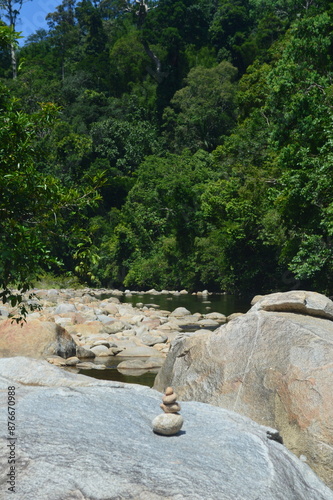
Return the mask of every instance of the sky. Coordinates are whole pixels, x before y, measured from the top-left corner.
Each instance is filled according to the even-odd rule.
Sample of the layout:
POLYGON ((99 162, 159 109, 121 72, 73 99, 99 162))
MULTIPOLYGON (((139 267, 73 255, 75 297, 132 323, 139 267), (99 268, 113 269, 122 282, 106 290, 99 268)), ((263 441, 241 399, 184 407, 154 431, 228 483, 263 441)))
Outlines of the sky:
MULTIPOLYGON (((16 29, 18 31, 22 31, 21 35, 26 37, 36 32, 38 29, 42 28, 49 29, 45 20, 46 15, 55 11, 56 7, 63 2, 60 0, 28 0, 23 4, 20 15, 20 19, 17 20, 16 29)), ((19 41, 22 46, 25 42, 24 38, 19 41)))

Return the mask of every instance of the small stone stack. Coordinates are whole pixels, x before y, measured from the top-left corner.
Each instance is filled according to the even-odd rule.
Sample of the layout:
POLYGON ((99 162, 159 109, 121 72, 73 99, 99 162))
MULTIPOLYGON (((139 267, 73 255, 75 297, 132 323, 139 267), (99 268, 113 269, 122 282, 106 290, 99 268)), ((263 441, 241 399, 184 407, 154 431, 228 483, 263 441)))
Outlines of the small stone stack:
POLYGON ((167 387, 165 394, 162 399, 163 403, 160 406, 166 414, 167 413, 178 413, 181 409, 179 404, 177 402, 177 396, 175 392, 174 394, 172 387, 167 387))
POLYGON ((159 406, 163 409, 164 413, 154 418, 152 422, 153 427, 153 431, 158 434, 167 435, 169 436, 177 434, 180 430, 183 424, 183 420, 182 416, 178 413, 181 409, 179 404, 177 402, 177 395, 173 391, 172 387, 168 387, 165 392, 165 394, 162 399, 163 403, 159 406))

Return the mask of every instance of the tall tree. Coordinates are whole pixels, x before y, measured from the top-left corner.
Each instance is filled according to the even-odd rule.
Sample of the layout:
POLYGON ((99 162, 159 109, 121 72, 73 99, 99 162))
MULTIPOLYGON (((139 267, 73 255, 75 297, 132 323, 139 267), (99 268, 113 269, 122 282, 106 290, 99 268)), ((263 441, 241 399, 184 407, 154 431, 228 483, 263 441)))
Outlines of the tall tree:
POLYGON ((63 81, 65 77, 65 60, 68 49, 78 43, 78 34, 75 28, 76 21, 75 16, 75 10, 76 0, 63 0, 54 13, 49 13, 46 17, 47 22, 51 31, 51 34, 55 42, 56 50, 60 55, 61 59, 61 75, 63 81))
MULTIPOLYGON (((5 19, 7 19, 12 30, 15 31, 16 23, 21 10, 23 4, 31 0, 0 0, 0 11, 2 11, 5 19)), ((10 42, 10 47, 12 66, 13 78, 16 79, 17 77, 17 67, 16 48, 15 43, 12 39, 10 42)))

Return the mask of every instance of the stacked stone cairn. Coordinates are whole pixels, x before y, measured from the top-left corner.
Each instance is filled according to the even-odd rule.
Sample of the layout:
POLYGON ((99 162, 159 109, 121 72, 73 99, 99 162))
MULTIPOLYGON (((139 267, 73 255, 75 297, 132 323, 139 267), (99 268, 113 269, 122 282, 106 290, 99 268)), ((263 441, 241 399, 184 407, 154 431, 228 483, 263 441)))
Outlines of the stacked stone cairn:
POLYGON ((170 436, 178 433, 182 427, 183 423, 183 418, 178 412, 181 410, 180 406, 177 402, 177 395, 173 391, 172 387, 168 387, 165 392, 165 394, 162 399, 162 404, 159 406, 163 409, 164 413, 159 415, 153 419, 152 424, 154 432, 158 434, 170 436))

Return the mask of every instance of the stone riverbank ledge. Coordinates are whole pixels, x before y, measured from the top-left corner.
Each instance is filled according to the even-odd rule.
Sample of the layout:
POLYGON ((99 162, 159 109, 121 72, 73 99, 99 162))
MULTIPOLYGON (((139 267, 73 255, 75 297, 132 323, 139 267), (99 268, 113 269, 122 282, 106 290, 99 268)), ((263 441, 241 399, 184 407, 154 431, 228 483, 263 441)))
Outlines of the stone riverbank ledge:
MULTIPOLYGON (((87 289, 34 289, 35 297, 27 300, 27 306, 32 305, 37 309, 28 315, 26 323, 18 325, 11 319, 18 312, 6 304, 0 306, 0 358, 19 355, 45 359, 55 365, 67 367, 74 371, 92 368, 105 369, 109 357, 118 357, 118 370, 123 374, 138 375, 150 371, 156 373, 163 364, 173 342, 184 335, 208 332, 217 328, 228 320, 223 314, 215 312, 204 314, 197 313, 193 314, 184 307, 168 310, 161 310, 157 304, 145 304, 138 302, 136 306, 119 300, 125 295, 145 295, 172 294, 176 296, 186 294, 187 290, 175 291, 161 291, 151 290, 143 292, 85 288, 87 289)), ((206 290, 198 293, 204 296, 210 293, 206 290)))

